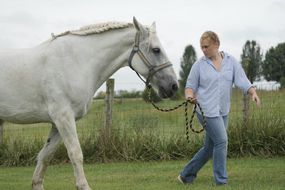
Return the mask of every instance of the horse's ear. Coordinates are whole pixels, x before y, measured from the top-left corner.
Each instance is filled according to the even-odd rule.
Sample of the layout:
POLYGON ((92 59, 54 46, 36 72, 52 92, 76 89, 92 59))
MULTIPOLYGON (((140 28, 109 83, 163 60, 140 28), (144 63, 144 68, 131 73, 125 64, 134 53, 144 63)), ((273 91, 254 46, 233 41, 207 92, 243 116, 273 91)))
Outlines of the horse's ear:
POLYGON ((153 22, 150 28, 150 30, 152 33, 156 33, 156 24, 157 23, 153 22))
POLYGON ((141 25, 134 16, 133 19, 133 23, 135 27, 138 31, 141 31, 142 26, 141 25))

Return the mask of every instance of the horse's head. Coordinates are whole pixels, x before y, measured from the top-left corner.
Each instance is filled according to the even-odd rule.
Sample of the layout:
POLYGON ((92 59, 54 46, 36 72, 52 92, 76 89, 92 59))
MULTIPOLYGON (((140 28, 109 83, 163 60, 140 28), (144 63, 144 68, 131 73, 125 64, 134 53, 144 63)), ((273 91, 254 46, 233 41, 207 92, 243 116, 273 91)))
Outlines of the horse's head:
POLYGON ((158 92, 161 97, 165 98, 173 96, 178 89, 178 85, 176 76, 172 66, 156 34, 156 28, 154 23, 148 28, 143 26, 133 17, 133 24, 136 29, 136 33, 135 44, 129 59, 129 66, 135 71, 146 79, 145 84, 149 85, 150 82, 152 85, 158 92))

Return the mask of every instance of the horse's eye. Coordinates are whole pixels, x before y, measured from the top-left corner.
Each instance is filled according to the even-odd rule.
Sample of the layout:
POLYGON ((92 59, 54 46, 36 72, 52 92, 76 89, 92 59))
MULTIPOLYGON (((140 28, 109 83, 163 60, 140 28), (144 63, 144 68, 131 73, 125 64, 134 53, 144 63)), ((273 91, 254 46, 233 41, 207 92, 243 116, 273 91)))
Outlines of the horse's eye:
POLYGON ((156 54, 160 53, 160 49, 158 48, 153 48, 152 51, 156 54))

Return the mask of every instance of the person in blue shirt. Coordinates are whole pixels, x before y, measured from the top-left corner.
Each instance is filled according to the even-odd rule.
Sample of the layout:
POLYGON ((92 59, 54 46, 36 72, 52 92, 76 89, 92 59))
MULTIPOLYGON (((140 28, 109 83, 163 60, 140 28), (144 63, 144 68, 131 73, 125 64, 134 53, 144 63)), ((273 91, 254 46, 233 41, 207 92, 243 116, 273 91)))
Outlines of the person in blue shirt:
MULTIPOLYGON (((208 160, 212 158, 213 162, 213 172, 216 185, 222 185, 227 184, 228 178, 226 166, 227 152, 228 138, 227 134, 228 116, 230 108, 230 102, 231 92, 233 84, 242 90, 246 94, 251 95, 252 100, 256 102, 257 106, 260 106, 260 100, 253 86, 248 79, 240 63, 236 61, 236 59, 226 52, 219 51, 220 42, 216 33, 211 31, 205 31, 200 38, 200 45, 203 52, 205 55, 194 63, 189 74, 185 88, 185 98, 189 100, 192 104, 198 101, 204 113, 206 120, 204 145, 195 155, 184 168, 177 178, 182 184, 191 184, 195 179, 199 170, 203 167, 208 160)), ((197 108, 197 115, 198 119, 202 124, 202 118, 200 110, 197 108)))

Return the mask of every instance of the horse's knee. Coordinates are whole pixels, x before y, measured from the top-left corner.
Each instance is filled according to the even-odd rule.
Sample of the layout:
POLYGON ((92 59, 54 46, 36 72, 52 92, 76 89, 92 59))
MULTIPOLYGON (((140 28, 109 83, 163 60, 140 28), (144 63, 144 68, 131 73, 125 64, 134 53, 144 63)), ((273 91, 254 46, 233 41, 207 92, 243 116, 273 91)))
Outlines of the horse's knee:
POLYGON ((45 144, 41 151, 40 151, 38 155, 37 160, 45 164, 48 164, 52 158, 59 144, 58 140, 52 139, 52 142, 51 140, 45 144))
POLYGON ((81 149, 80 146, 76 148, 74 147, 69 150, 67 150, 68 152, 69 158, 70 158, 72 162, 77 163, 78 163, 82 164, 83 162, 83 154, 81 149))

